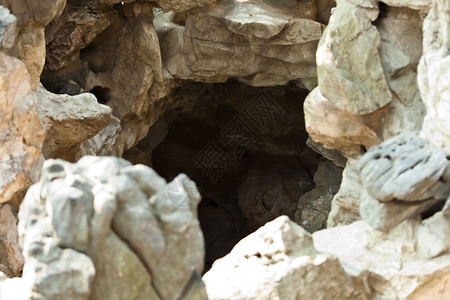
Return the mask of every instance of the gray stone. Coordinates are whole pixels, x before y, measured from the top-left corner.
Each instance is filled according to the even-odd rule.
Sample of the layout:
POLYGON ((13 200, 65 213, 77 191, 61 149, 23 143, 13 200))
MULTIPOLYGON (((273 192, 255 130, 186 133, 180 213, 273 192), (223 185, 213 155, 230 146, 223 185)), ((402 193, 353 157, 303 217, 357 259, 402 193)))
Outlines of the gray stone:
POLYGON ((9 49, 13 46, 16 33, 16 23, 17 19, 8 9, 0 5, 0 50, 5 50, 9 49))
POLYGON ((450 162, 446 157, 444 152, 436 148, 424 139, 420 138, 414 133, 406 133, 390 139, 377 146, 372 148, 360 159, 359 166, 361 179, 364 186, 370 196, 380 201, 390 201, 394 200, 409 201, 416 201, 425 200, 431 198, 442 199, 446 199, 450 191, 450 186, 440 180, 447 168, 450 168, 450 162))

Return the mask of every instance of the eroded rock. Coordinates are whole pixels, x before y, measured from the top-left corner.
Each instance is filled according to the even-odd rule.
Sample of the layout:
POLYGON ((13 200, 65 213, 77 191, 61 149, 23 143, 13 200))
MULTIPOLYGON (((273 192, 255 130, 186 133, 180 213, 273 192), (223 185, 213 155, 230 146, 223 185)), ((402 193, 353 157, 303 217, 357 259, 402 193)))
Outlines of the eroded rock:
POLYGON ((74 96, 53 94, 40 85, 36 91, 37 105, 39 113, 39 117, 47 131, 47 135, 43 147, 43 155, 47 158, 61 158, 69 161, 73 161, 76 152, 79 151, 80 144, 93 137, 101 130, 107 126, 111 119, 111 109, 107 106, 98 104, 95 96, 89 93, 85 93, 74 96))
MULTIPOLYGON (((30 293, 40 294, 42 299, 151 299, 186 299, 187 295, 197 295, 199 299, 207 299, 199 276, 203 267, 204 246, 199 224, 194 215, 200 198, 195 184, 182 174, 168 184, 151 169, 140 165, 133 166, 128 162, 119 158, 84 156, 76 165, 59 160, 47 160, 44 164, 40 182, 30 188, 19 212, 19 233, 25 259, 24 274, 22 278, 23 286, 30 293)), ((0 292, 11 290, 7 286, 16 282, 6 280, 0 288, 0 292)))
POLYGON ((252 234, 240 241, 226 257, 215 262, 211 270, 204 275, 203 279, 206 285, 209 299, 328 299, 332 298, 343 299, 364 299, 361 292, 354 285, 350 277, 345 273, 338 260, 330 256, 319 254, 315 249, 310 234, 286 217, 282 216, 262 227, 252 234))
POLYGON ((7 277, 15 277, 21 275, 24 261, 19 244, 17 228, 17 218, 16 213, 9 204, 0 204, 0 209, 0 271, 4 273, 7 277))
POLYGON ((13 200, 16 206, 20 201, 24 193, 31 183, 30 178, 30 171, 40 156, 43 142, 45 137, 45 132, 39 120, 36 105, 36 99, 32 92, 29 76, 24 64, 20 60, 10 57, 3 53, 0 53, 0 168, 0 202, 4 202, 13 200))

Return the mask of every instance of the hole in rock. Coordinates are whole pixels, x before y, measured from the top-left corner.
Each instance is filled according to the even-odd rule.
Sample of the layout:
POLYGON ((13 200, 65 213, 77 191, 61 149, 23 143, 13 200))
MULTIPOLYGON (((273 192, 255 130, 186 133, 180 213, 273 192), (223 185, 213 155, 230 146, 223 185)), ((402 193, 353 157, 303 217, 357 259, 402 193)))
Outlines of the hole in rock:
POLYGON ((97 99, 98 103, 102 104, 106 104, 110 99, 110 90, 109 88, 105 88, 100 86, 96 86, 91 90, 89 92, 95 95, 97 99))
POLYGON ((144 163, 152 167, 169 182, 180 173, 185 173, 197 184, 203 199, 198 206, 198 216, 205 239, 206 248, 205 271, 209 269, 214 261, 230 252, 234 245, 248 234, 281 215, 286 215, 308 230, 313 231, 323 228, 330 210, 331 193, 336 193, 340 184, 342 170, 307 146, 308 135, 305 129, 302 103, 309 92, 293 83, 276 87, 251 87, 232 80, 225 83, 213 84, 185 82, 173 91, 164 101, 168 104, 168 109, 150 129, 148 135, 133 148, 124 153, 124 157, 134 163, 144 163))

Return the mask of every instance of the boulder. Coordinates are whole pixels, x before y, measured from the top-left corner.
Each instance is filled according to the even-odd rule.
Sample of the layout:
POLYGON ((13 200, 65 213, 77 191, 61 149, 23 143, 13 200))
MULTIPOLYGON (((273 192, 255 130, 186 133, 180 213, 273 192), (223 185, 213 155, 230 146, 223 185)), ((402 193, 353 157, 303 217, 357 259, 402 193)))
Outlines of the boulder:
POLYGON ((36 91, 37 105, 40 119, 47 131, 47 135, 43 147, 43 155, 47 158, 61 158, 73 162, 75 154, 79 149, 81 144, 94 136, 101 130, 107 126, 111 119, 111 109, 107 106, 99 104, 95 96, 89 93, 85 93, 74 96, 53 94, 40 85, 36 91))
POLYGON ((363 292, 357 288, 341 266, 338 260, 331 256, 320 254, 315 249, 310 234, 285 216, 281 216, 240 241, 227 256, 216 261, 209 272, 203 276, 209 299, 347 299, 363 299, 363 292))
MULTIPOLYGON (((195 215, 200 196, 194 183, 182 174, 168 184, 151 169, 141 165, 133 165, 120 158, 84 156, 75 165, 61 160, 47 160, 44 164, 40 181, 29 189, 19 212, 19 233, 25 259, 24 274, 21 280, 25 293, 41 295, 39 299, 185 299, 193 295, 199 299, 207 299, 200 276, 203 266, 204 252, 203 237, 195 215)), ((17 281, 6 280, 0 286, 1 299, 18 299, 6 294, 17 281)))

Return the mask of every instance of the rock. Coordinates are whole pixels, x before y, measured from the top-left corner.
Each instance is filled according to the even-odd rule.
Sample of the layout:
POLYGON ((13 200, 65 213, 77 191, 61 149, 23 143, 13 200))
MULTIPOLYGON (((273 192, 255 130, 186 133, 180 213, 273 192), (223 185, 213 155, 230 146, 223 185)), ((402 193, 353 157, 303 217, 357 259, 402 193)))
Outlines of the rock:
POLYGON ((450 166, 450 162, 447 158, 445 153, 427 142, 427 140, 420 138, 414 133, 406 133, 397 136, 386 141, 379 145, 372 148, 360 159, 359 164, 360 175, 364 188, 370 196, 374 197, 379 201, 390 201, 394 200, 409 201, 418 201, 433 198, 442 199, 446 199, 450 191, 450 187, 447 183, 440 181, 443 175, 450 166))
POLYGON ((103 129, 99 131, 96 135, 89 139, 83 142, 80 146, 80 151, 74 156, 77 161, 81 156, 89 155, 100 156, 108 156, 116 154, 114 146, 115 142, 119 136, 121 131, 120 121, 116 117, 112 117, 110 123, 103 129))
POLYGON ((6 7, 17 17, 17 29, 18 35, 12 48, 9 52, 9 54, 22 60, 26 66, 31 78, 31 84, 33 91, 37 88, 44 65, 45 61, 45 44, 44 27, 54 18, 58 17, 61 13, 66 4, 66 0, 51 0, 44 3, 36 2, 32 2, 25 0, 1 0, 0 4, 6 7))
POLYGON ((0 150, 0 202, 14 201, 16 206, 20 201, 24 193, 31 183, 30 180, 30 171, 40 156, 43 142, 45 137, 45 132, 39 120, 36 105, 36 101, 31 89, 30 78, 24 64, 19 60, 0 53, 0 150))
POLYGON ((361 192, 360 188, 362 184, 359 176, 358 167, 358 160, 353 159, 349 159, 345 168, 342 174, 342 181, 339 190, 332 200, 331 209, 327 222, 327 227, 329 228, 341 225, 346 225, 361 219, 359 211, 361 192))
POLYGON ((449 46, 447 45, 448 36, 442 33, 440 29, 448 24, 450 16, 447 12, 450 6, 447 1, 433 1, 430 11, 424 21, 423 28, 424 35, 423 44, 423 54, 418 69, 418 82, 423 101, 427 112, 421 133, 421 136, 429 140, 438 147, 450 152, 450 126, 448 122, 448 117, 450 114, 450 109, 448 91, 449 87, 448 82, 444 79, 448 76, 450 59, 448 53, 449 46))
POLYGON ((393 99, 383 71, 380 55, 380 34, 372 23, 378 16, 379 12, 376 1, 366 0, 354 5, 352 1, 339 1, 321 40, 317 52, 317 68, 320 91, 324 97, 328 98, 337 109, 360 115, 371 113, 389 103, 393 99))
POLYGON ((343 168, 345 167, 347 159, 338 151, 337 150, 325 148, 322 144, 318 143, 311 139, 309 136, 305 144, 316 152, 319 153, 327 159, 331 161, 337 166, 343 168))
POLYGON ((18 242, 17 221, 16 213, 9 204, 0 204, 0 222, 1 220, 0 229, 0 271, 4 273, 8 277, 15 277, 21 275, 24 261, 18 242))
POLYGON ((407 0, 409 1, 401 0, 380 0, 384 3, 390 6, 393 6, 408 7, 412 9, 419 10, 423 10, 427 11, 429 10, 431 6, 432 0, 407 0))
POLYGON ((342 180, 342 168, 338 167, 329 161, 319 163, 317 171, 314 176, 314 180, 315 188, 300 197, 295 215, 295 222, 300 225, 309 232, 313 232, 325 228, 330 210, 331 210, 331 201, 333 197, 339 189, 340 184, 342 180))
POLYGON ((40 85, 36 91, 37 105, 39 116, 47 131, 47 135, 43 147, 43 155, 47 158, 62 158, 72 162, 81 144, 94 136, 101 130, 107 126, 111 119, 111 109, 104 105, 98 104, 95 96, 88 93, 84 93, 76 96, 62 95, 57 95, 47 91, 40 85))
MULTIPOLYGON (((157 28, 160 37, 163 56, 163 65, 173 77, 204 82, 223 82, 230 78, 234 78, 252 86, 266 86, 285 85, 291 80, 303 78, 313 78, 317 76, 313 54, 324 28, 322 24, 309 19, 313 15, 308 10, 301 13, 294 10, 287 12, 277 6, 264 5, 262 0, 247 2, 241 2, 225 0, 208 10, 193 11, 187 14, 184 27, 173 23, 169 16, 160 13, 155 16, 155 22, 159 24, 157 28)), ((292 4, 297 7, 295 0, 292 4)))
MULTIPOLYGON (((180 176, 167 185, 154 171, 141 165, 133 166, 122 158, 83 156, 76 165, 60 160, 47 160, 44 164, 40 181, 29 189, 19 212, 19 232, 25 259, 23 287, 30 294, 39 294, 45 299, 186 299, 190 295, 196 299, 207 299, 200 275, 203 267, 204 251, 203 239, 198 221, 194 215, 200 197, 194 183, 184 176, 180 176)), ((0 297, 4 297, 3 291, 9 291, 16 281, 5 280, 0 287, 0 297)))
POLYGON ((427 140, 420 138, 414 133, 406 133, 390 139, 371 149, 361 158, 358 165, 361 179, 364 188, 361 198, 360 214, 367 223, 379 230, 387 230, 408 218, 413 217, 437 205, 447 198, 450 193, 450 186, 444 178, 450 169, 450 163, 444 152, 430 144, 427 140))
MULTIPOLYGON (((352 157, 359 156, 362 152, 362 147, 367 149, 380 143, 380 138, 374 130, 370 128, 365 117, 343 110, 336 108, 333 103, 323 96, 320 91, 319 86, 309 94, 304 103, 304 108, 306 129, 313 141, 321 144, 326 148, 333 149, 337 149, 344 153, 346 157, 352 157), (352 123, 352 127, 347 125, 352 123)), ((379 119, 377 111, 372 118, 379 119)))
POLYGON ((314 188, 314 185, 308 171, 299 164, 296 159, 285 157, 281 158, 268 155, 261 155, 253 160, 253 165, 248 172, 246 178, 240 186, 238 193, 239 205, 247 221, 248 227, 252 232, 262 226, 266 223, 282 215, 294 217, 298 204, 298 200, 297 195, 302 195, 314 188))
POLYGON ((316 232, 312 235, 315 247, 318 251, 337 256, 347 273, 357 279, 365 277, 369 271, 369 279, 366 283, 366 287, 371 292, 373 299, 446 299, 450 295, 445 287, 448 281, 448 276, 450 269, 450 260, 448 239, 449 221, 442 213, 438 213, 431 218, 421 221, 417 218, 408 220, 388 232, 381 232, 371 227, 362 220, 349 225, 336 227, 316 232))
POLYGON ((203 279, 205 283, 209 299, 328 299, 332 298, 343 299, 362 299, 362 293, 355 288, 350 277, 346 275, 339 262, 333 257, 316 253, 310 235, 299 226, 286 217, 282 216, 264 226, 239 242, 227 256, 215 262, 211 270, 204 275, 203 279), (322 282, 328 282, 324 286, 322 282))
POLYGON ((13 46, 16 33, 16 17, 12 14, 10 12, 6 7, 0 6, 0 49, 5 50, 9 49, 13 46))
POLYGON ((113 21, 116 17, 117 11, 107 6, 100 7, 96 2, 86 2, 82 4, 74 3, 69 2, 65 7, 60 17, 51 22, 45 29, 46 51, 47 52, 45 69, 56 70, 67 66, 78 57, 80 50, 87 47, 99 33, 103 32, 113 21))

